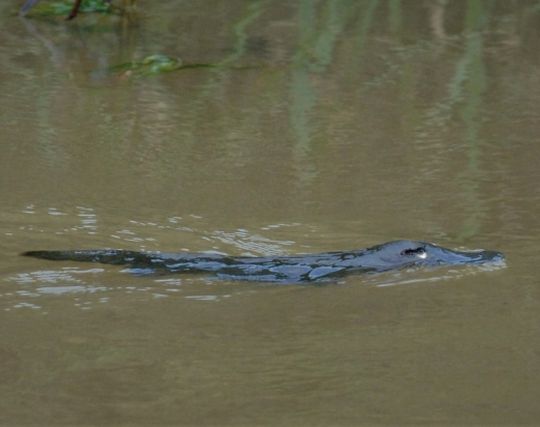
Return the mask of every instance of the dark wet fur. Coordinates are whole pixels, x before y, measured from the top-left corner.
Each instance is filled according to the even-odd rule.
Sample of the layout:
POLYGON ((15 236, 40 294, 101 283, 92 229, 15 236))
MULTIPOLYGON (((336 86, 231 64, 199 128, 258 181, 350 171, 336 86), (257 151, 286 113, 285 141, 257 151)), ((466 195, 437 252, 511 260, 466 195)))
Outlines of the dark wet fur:
POLYGON ((465 265, 479 265, 489 263, 499 263, 504 261, 504 257, 501 253, 492 251, 456 251, 425 242, 402 240, 382 244, 365 249, 342 252, 332 252, 286 256, 256 257, 239 257, 200 253, 176 253, 144 252, 117 250, 28 251, 21 255, 48 260, 90 262, 128 266, 133 272, 150 273, 159 272, 182 273, 209 273, 225 279, 261 281, 289 283, 308 282, 332 279, 349 274, 371 272, 380 272, 405 268, 465 265))

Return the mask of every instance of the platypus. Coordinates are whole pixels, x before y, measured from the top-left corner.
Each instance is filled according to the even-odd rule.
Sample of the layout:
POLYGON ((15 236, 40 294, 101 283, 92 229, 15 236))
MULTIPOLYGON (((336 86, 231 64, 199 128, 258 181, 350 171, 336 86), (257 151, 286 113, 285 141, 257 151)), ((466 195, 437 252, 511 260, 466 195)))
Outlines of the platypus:
POLYGON ((372 273, 417 267, 428 267, 466 265, 478 265, 504 262, 504 256, 501 252, 483 250, 467 251, 451 250, 434 244, 418 241, 398 240, 363 249, 338 252, 329 252, 283 256, 231 256, 216 254, 182 252, 178 253, 148 252, 109 249, 89 250, 49 250, 25 252, 21 255, 51 260, 90 262, 117 265, 126 265, 131 271, 141 274, 159 272, 182 273, 209 273, 224 279, 292 283, 311 282, 335 279, 349 274, 360 273, 372 273))

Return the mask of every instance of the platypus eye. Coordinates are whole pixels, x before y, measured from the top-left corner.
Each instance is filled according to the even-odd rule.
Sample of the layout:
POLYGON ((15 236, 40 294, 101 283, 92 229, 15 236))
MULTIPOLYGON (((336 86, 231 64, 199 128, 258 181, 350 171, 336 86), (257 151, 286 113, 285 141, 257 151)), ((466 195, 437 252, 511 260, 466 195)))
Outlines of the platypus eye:
POLYGON ((421 247, 416 247, 418 248, 409 248, 402 251, 401 254, 403 256, 417 256, 421 258, 425 258, 427 254, 426 253, 425 248, 421 247))

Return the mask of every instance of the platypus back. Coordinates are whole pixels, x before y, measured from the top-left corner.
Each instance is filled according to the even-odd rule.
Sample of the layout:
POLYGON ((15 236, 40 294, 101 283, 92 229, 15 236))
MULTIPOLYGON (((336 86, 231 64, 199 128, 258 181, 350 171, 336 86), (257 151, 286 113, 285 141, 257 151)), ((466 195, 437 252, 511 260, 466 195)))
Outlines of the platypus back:
POLYGON ((125 265, 140 261, 148 260, 148 255, 140 252, 119 250, 71 250, 57 251, 42 250, 40 251, 26 251, 20 255, 49 260, 59 260, 85 262, 93 262, 117 265, 125 265))
POLYGON ((456 251, 425 242, 404 240, 390 242, 364 249, 344 252, 329 252, 298 255, 265 257, 229 256, 218 254, 182 252, 178 253, 144 252, 105 249, 99 250, 28 251, 21 255, 44 259, 99 263, 117 265, 125 265, 134 271, 147 273, 158 272, 212 273, 220 277, 237 280, 269 281, 276 282, 307 282, 322 279, 334 279, 345 274, 377 272, 416 267, 432 267, 462 265, 479 265, 487 263, 504 263, 504 255, 493 251, 456 251))

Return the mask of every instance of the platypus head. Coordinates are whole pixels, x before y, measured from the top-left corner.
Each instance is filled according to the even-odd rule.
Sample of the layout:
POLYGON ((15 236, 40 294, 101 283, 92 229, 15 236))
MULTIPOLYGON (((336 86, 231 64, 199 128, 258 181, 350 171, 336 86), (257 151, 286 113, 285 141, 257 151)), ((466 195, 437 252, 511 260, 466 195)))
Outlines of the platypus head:
POLYGON ((504 262, 504 256, 501 252, 483 250, 467 251, 458 251, 445 248, 429 243, 417 241, 401 240, 387 243, 370 248, 370 257, 373 264, 373 268, 379 271, 397 268, 405 268, 419 266, 423 266, 434 267, 439 266, 468 265, 499 264, 504 262))

